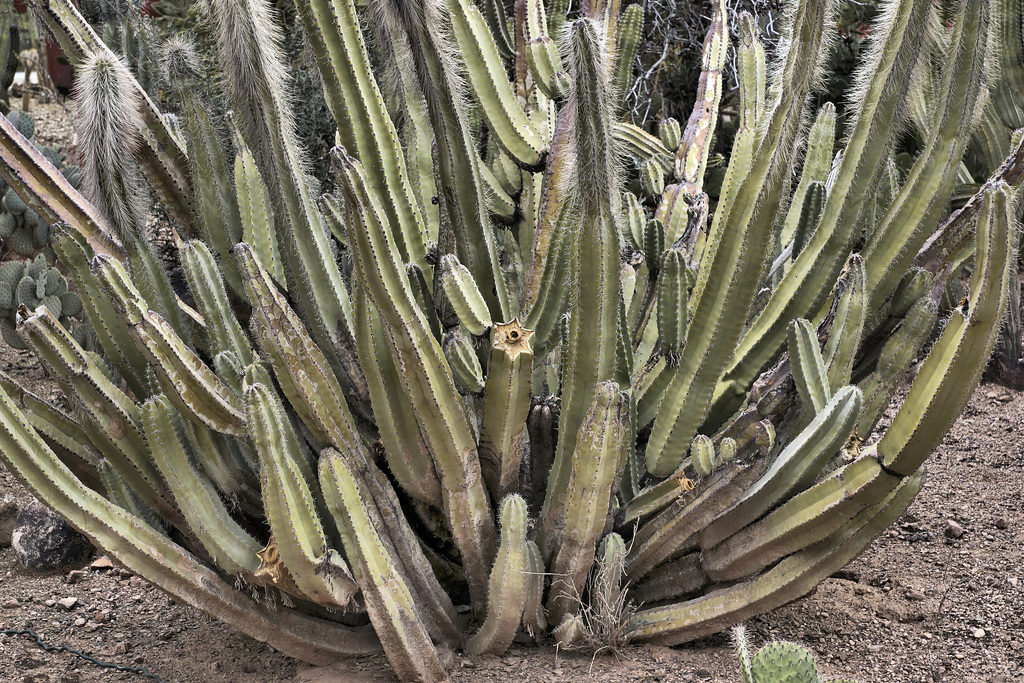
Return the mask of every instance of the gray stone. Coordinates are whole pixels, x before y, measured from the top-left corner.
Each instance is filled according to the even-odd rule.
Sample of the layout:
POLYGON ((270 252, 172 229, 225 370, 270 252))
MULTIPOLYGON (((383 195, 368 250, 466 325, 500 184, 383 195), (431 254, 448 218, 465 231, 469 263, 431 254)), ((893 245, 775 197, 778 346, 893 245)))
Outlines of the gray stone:
POLYGON ((6 547, 11 545, 12 534, 19 511, 17 504, 8 496, 0 497, 0 547, 6 547))
POLYGON ((16 520, 11 543, 20 564, 27 569, 38 571, 51 571, 65 568, 84 560, 91 551, 91 546, 87 538, 72 527, 61 517, 37 501, 33 501, 22 509, 16 520))

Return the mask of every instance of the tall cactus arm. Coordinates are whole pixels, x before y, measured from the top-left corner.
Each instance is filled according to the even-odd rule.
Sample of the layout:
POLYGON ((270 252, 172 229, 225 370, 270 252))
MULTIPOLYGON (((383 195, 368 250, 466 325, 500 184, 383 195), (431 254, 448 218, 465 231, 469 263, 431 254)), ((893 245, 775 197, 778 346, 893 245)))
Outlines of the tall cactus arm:
POLYGON ((939 89, 945 96, 942 102, 942 117, 928 131, 924 150, 863 251, 871 311, 876 309, 893 291, 945 210, 955 182, 960 161, 970 141, 972 132, 982 112, 991 68, 985 65, 992 55, 991 42, 992 26, 989 3, 973 0, 958 17, 952 31, 953 58, 945 70, 939 89))
POLYGON ((303 661, 325 665, 343 657, 380 651, 380 643, 372 629, 347 627, 292 611, 276 609, 235 590, 214 571, 199 563, 194 556, 165 536, 84 486, 56 458, 32 429, 4 391, 0 388, 0 457, 15 476, 122 565, 147 578, 188 605, 212 615, 251 636, 303 661))
POLYGON ((438 241, 440 255, 452 252, 469 268, 488 302, 493 318, 511 320, 510 301, 500 265, 495 237, 487 216, 486 203, 478 171, 480 160, 470 127, 462 91, 464 87, 450 52, 442 48, 451 42, 445 32, 445 0, 429 0, 417 6, 389 0, 372 5, 378 12, 377 20, 389 32, 404 36, 409 41, 413 63, 403 66, 414 73, 427 100, 428 114, 436 142, 438 196, 441 211, 447 214, 448 221, 442 221, 438 241))
POLYGON ((121 254, 121 245, 110 238, 112 232, 108 221, 91 203, 87 201, 34 145, 22 135, 6 117, 0 115, 0 177, 17 192, 20 197, 49 224, 64 223, 81 233, 95 252, 121 254))
POLYGON ((518 495, 510 495, 501 502, 500 544, 489 579, 488 611, 486 619, 476 634, 467 642, 467 651, 476 655, 487 653, 499 654, 507 650, 516 634, 527 602, 529 577, 528 573, 529 561, 526 536, 528 524, 526 501, 518 495))
POLYGON ((977 384, 997 339, 1007 301, 1007 288, 1010 280, 1013 237, 1011 232, 1016 226, 1013 210, 1012 192, 1006 184, 999 184, 987 191, 977 230, 977 253, 969 300, 963 309, 955 310, 946 325, 945 329, 916 376, 907 398, 878 445, 878 451, 888 469, 907 476, 916 471, 942 438, 951 423, 960 414, 977 384))
POLYGON ((819 110, 808 135, 806 152, 800 178, 792 195, 779 240, 782 247, 791 243, 795 236, 805 197, 812 182, 824 183, 831 169, 836 130, 836 113, 834 103, 825 103, 819 110))
POLYGON ((576 191, 580 194, 581 216, 571 238, 572 258, 570 270, 571 295, 568 344, 563 346, 562 374, 563 398, 557 449, 546 493, 538 544, 545 558, 552 558, 565 510, 565 493, 569 483, 572 458, 576 449, 577 435, 600 383, 613 379, 617 366, 616 339, 607 332, 618 329, 621 289, 619 270, 618 193, 612 146, 610 96, 607 84, 607 55, 599 26, 588 20, 579 20, 572 26, 570 38, 575 53, 572 65, 573 91, 568 104, 575 117, 576 191))
POLYGON ((673 177, 684 186, 684 191, 694 194, 702 190, 704 173, 717 120, 717 112, 722 90, 722 73, 725 63, 728 43, 727 10, 724 0, 719 0, 715 5, 712 21, 705 39, 702 55, 702 65, 694 107, 683 133, 680 146, 675 152, 673 177))
POLYGON ((299 318, 275 286, 269 273, 258 260, 252 247, 244 243, 235 246, 236 257, 253 311, 250 323, 257 344, 269 360, 283 392, 299 417, 317 440, 324 444, 333 443, 339 447, 359 441, 350 410, 344 400, 341 385, 328 364, 326 356, 314 342, 299 318))
POLYGON ((325 95, 339 126, 342 143, 350 153, 365 165, 370 183, 378 194, 393 198, 385 207, 389 222, 396 233, 396 241, 405 261, 415 263, 425 270, 426 238, 427 230, 408 176, 406 163, 397 131, 385 107, 383 98, 372 72, 369 57, 361 31, 355 4, 352 0, 301 0, 296 3, 324 84, 325 95))
POLYGON ((403 575, 396 568, 396 561, 388 552, 376 530, 378 521, 372 515, 374 509, 351 467, 340 452, 327 450, 320 463, 320 479, 331 514, 335 517, 346 551, 352 562, 357 582, 362 590, 370 618, 393 668, 401 679, 429 683, 449 680, 448 676, 418 614, 418 607, 403 575))
POLYGON ((349 303, 346 285, 334 257, 322 216, 312 195, 305 169, 304 155, 297 142, 294 119, 287 101, 287 83, 279 33, 272 19, 270 5, 264 0, 215 0, 211 5, 218 30, 218 48, 228 77, 227 82, 239 127, 280 207, 278 236, 283 244, 283 251, 296 286, 292 294, 310 323, 311 333, 339 376, 345 375, 334 349, 340 338, 339 325, 347 325, 349 303))
POLYGON ((389 468, 402 489, 412 497, 438 508, 442 505, 441 485, 434 467, 431 456, 409 401, 405 396, 397 396, 392 388, 400 385, 400 375, 392 357, 380 315, 369 301, 364 288, 360 285, 354 293, 354 321, 356 329, 356 343, 361 365, 366 373, 373 413, 381 436, 389 468))
POLYGON ((717 399, 716 415, 731 413, 736 399, 726 394, 726 387, 732 384, 746 389, 760 370, 778 350, 790 319, 812 314, 828 294, 846 257, 848 242, 875 169, 884 157, 891 129, 901 109, 919 51, 919 37, 924 29, 930 5, 920 0, 894 0, 887 5, 875 30, 878 39, 865 66, 861 99, 836 179, 828 196, 818 228, 739 342, 723 375, 717 399))
POLYGON ((448 0, 447 4, 451 19, 453 33, 464 63, 471 91, 478 102, 491 130, 513 159, 527 168, 536 168, 547 151, 547 145, 517 99, 494 41, 480 11, 471 0, 448 0))
POLYGON ((402 389, 407 395, 441 480, 445 509, 466 570, 474 605, 481 610, 486 600, 487 566, 494 550, 495 531, 489 503, 481 474, 476 442, 460 397, 439 347, 411 292, 405 269, 398 263, 392 235, 382 219, 378 198, 372 193, 360 164, 350 157, 340 159, 341 179, 349 208, 355 219, 349 222, 349 240, 361 280, 386 324, 396 363, 402 375, 402 389))
MULTIPOLYGON (((206 329, 211 338, 211 355, 229 351, 234 354, 243 368, 256 360, 252 347, 233 312, 219 267, 208 247, 202 242, 194 240, 184 244, 180 250, 182 266, 191 292, 207 325, 206 329)), ((237 280, 238 275, 232 259, 232 270, 237 280)))
MULTIPOLYGON (((140 152, 140 160, 146 179, 168 209, 189 236, 194 234, 193 223, 191 177, 185 148, 173 133, 159 110, 136 80, 131 78, 131 86, 138 100, 141 126, 139 132, 145 143, 140 152)), ((68 0, 33 0, 31 4, 35 14, 48 29, 72 64, 79 68, 90 56, 103 55, 115 58, 113 53, 81 15, 75 5, 68 0)))
POLYGON ((597 543, 608 521, 613 495, 617 491, 629 435, 629 396, 621 392, 616 382, 604 382, 595 389, 593 401, 581 426, 572 457, 572 467, 566 492, 564 524, 555 537, 557 548, 552 565, 553 579, 547 606, 551 623, 560 624, 566 615, 576 613, 589 574, 594 562, 597 543))
MULTIPOLYGON (((243 290, 238 273, 230 256, 230 248, 243 238, 243 226, 250 227, 247 220, 245 224, 239 209, 239 197, 235 187, 233 169, 226 157, 221 141, 206 105, 197 94, 194 83, 186 83, 177 88, 183 103, 182 109, 189 148, 189 158, 194 177, 201 179, 195 188, 196 212, 200 220, 202 234, 221 259, 225 277, 233 291, 240 294, 243 290)), ((181 56, 186 70, 196 58, 189 46, 183 46, 181 56)))
POLYGON ((832 395, 832 390, 828 380, 826 367, 815 331, 806 319, 798 319, 791 324, 788 345, 793 377, 807 415, 815 415, 821 412, 832 395))
POLYGON ((482 472, 493 498, 500 499, 518 488, 520 467, 526 443, 526 420, 530 410, 533 366, 533 331, 522 327, 516 318, 509 323, 492 327, 490 362, 485 386, 480 438, 480 455, 482 472))
POLYGON ((721 631, 730 625, 790 602, 808 593, 819 583, 862 552, 874 538, 903 514, 923 484, 923 472, 906 479, 880 504, 867 508, 826 539, 785 559, 767 572, 752 580, 735 585, 680 604, 641 610, 628 621, 633 639, 669 645, 680 644, 721 631))
POLYGON ((832 326, 823 353, 827 369, 827 381, 831 390, 836 391, 841 387, 850 383, 854 364, 864 332, 868 310, 864 265, 860 255, 856 254, 850 257, 848 276, 844 282, 845 288, 840 296, 832 326))
POLYGON ((274 214, 268 190, 261 176, 253 154, 235 128, 232 129, 236 153, 234 164, 235 191, 240 220, 242 224, 242 241, 252 245, 262 261, 280 286, 287 288, 287 281, 276 231, 274 214))

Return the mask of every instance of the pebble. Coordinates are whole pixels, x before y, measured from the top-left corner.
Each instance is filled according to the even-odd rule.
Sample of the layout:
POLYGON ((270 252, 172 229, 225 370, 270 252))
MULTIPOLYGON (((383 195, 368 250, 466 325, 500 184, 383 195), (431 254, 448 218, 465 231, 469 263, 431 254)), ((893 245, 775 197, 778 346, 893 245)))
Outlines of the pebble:
POLYGON ((904 595, 907 600, 914 601, 924 601, 926 598, 925 594, 922 591, 912 588, 905 591, 904 595))
POLYGON ((110 569, 113 568, 113 563, 105 554, 94 561, 89 565, 90 568, 96 570, 110 569))
POLYGON ((86 623, 86 619, 82 617, 79 617, 74 621, 74 625, 80 627, 85 625, 86 623))
POLYGON ((965 531, 963 527, 960 524, 953 520, 947 520, 943 533, 947 538, 954 539, 959 539, 964 535, 965 531))
POLYGON ((1008 528, 1008 520, 1004 517, 999 517, 994 520, 994 526, 998 529, 1003 530, 1008 528))
POLYGON ((5 609, 15 609, 21 606, 19 600, 11 598, 5 601, 1 606, 5 609))
POLYGON ((79 602, 78 598, 72 597, 67 597, 56 602, 65 609, 70 610, 76 606, 79 602))
POLYGON ((75 584, 79 583, 84 580, 87 576, 87 572, 83 570, 73 570, 68 573, 65 580, 67 584, 75 584))
POLYGON ((876 653, 880 652, 883 648, 881 645, 868 645, 867 650, 871 653, 876 653))
POLYGON ((1007 580, 1010 585, 1015 588, 1018 586, 1019 581, 1018 577, 1009 577, 1007 580))
POLYGON ((985 638, 986 632, 983 628, 977 628, 972 631, 972 636, 977 639, 985 638))

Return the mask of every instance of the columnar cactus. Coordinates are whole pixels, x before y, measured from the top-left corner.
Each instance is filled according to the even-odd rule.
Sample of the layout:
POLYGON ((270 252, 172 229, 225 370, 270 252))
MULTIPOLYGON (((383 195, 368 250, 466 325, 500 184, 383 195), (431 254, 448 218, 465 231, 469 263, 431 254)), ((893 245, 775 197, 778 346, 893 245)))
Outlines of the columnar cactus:
POLYGON ((591 613, 601 605, 622 605, 613 638, 674 644, 701 637, 798 598, 858 554, 905 510, 922 486, 926 460, 976 387, 1006 308, 1015 193, 1024 172, 1022 141, 961 210, 945 216, 961 157, 985 104, 996 3, 963 0, 949 16, 928 0, 886 0, 836 154, 834 109, 809 110, 827 55, 835 3, 791 0, 773 70, 750 17, 740 17, 736 49, 740 91, 739 127, 716 204, 703 191, 731 33, 724 1, 716 1, 694 111, 685 125, 665 120, 657 136, 619 119, 641 15, 640 6, 588 1, 577 15, 563 1, 517 0, 512 18, 491 0, 380 0, 359 11, 354 0, 296 0, 339 133, 332 159, 336 190, 319 197, 297 138, 279 40, 267 0, 211 1, 232 115, 220 122, 185 83, 197 66, 181 41, 167 51, 173 91, 182 97, 182 126, 173 128, 67 0, 31 0, 35 11, 87 77, 79 99, 88 180, 83 198, 7 119, 0 118, 0 174, 53 231, 52 246, 76 286, 103 353, 86 352, 57 322, 53 310, 20 305, 18 333, 66 387, 75 416, 0 381, 0 455, 19 478, 120 562, 183 600, 298 658, 316 663, 383 648, 401 678, 444 681, 444 649, 500 653, 519 631, 569 644, 593 641, 591 613), (889 428, 868 441, 907 367, 936 327, 937 305, 955 267, 974 257, 969 293, 947 319, 889 428), (141 224, 144 178, 171 216, 189 293, 171 290, 141 224), (921 153, 902 180, 892 172, 893 130, 916 103, 923 70, 931 70, 921 153))

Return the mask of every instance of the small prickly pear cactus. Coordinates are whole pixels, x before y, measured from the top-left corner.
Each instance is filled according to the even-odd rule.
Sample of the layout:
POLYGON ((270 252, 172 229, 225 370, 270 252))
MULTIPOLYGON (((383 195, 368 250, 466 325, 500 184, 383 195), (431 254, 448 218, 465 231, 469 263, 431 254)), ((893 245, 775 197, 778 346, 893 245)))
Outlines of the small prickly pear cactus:
MULTIPOLYGON (((57 268, 50 265, 44 254, 39 253, 34 260, 10 261, 0 264, 0 331, 4 340, 14 348, 22 349, 27 348, 24 341, 15 333, 17 311, 22 304, 33 311, 40 305, 46 306, 49 311, 68 331, 81 330, 81 325, 74 325, 71 319, 82 314, 82 303, 78 294, 69 291, 67 281, 57 268)), ((78 331, 76 337, 83 333, 78 331)))
POLYGON ((734 628, 734 636, 740 661, 742 683, 855 683, 846 679, 834 679, 826 680, 819 677, 816 663, 811 653, 805 648, 795 643, 784 641, 777 641, 769 643, 760 649, 752 658, 749 654, 744 627, 740 625, 734 628))

